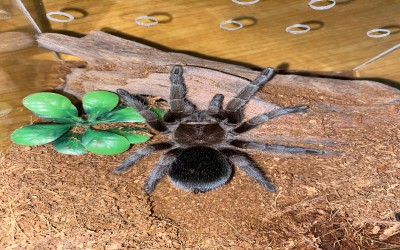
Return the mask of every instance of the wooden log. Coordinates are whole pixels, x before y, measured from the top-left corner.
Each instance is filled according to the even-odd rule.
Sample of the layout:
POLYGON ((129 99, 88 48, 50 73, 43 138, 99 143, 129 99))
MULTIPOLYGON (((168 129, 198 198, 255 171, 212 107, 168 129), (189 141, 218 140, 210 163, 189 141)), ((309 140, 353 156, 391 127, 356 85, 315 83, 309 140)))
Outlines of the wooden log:
MULTIPOLYGON (((183 65, 188 93, 188 98, 201 109, 205 108, 215 93, 225 94, 227 101, 237 93, 240 88, 259 75, 258 71, 235 65, 207 60, 179 53, 166 52, 132 41, 127 40, 99 31, 93 31, 84 37, 77 38, 59 34, 39 34, 37 40, 41 47, 58 52, 72 55, 81 58, 87 62, 87 67, 72 68, 70 73, 66 77, 65 91, 78 97, 89 91, 100 89, 114 91, 118 88, 123 88, 132 93, 157 96, 167 99, 169 92, 169 71, 173 65, 183 65)), ((343 80, 328 78, 309 77, 297 75, 283 75, 277 74, 263 89, 259 95, 251 100, 246 107, 246 118, 274 109, 278 105, 265 101, 266 96, 279 101, 279 96, 286 96, 286 104, 308 104, 312 106, 307 119, 304 115, 296 114, 278 118, 280 122, 275 123, 268 128, 277 138, 281 136, 285 137, 292 134, 301 135, 303 141, 314 138, 322 138, 329 134, 340 134, 340 129, 355 128, 361 128, 372 125, 380 119, 387 119, 388 115, 398 123, 397 115, 400 98, 400 91, 377 82, 361 80, 343 80), (319 115, 317 121, 310 125, 310 117, 319 115), (328 118, 321 118, 321 114, 328 114, 328 118), (295 103, 298 99, 305 100, 301 103, 295 103), (276 93, 270 91, 280 90, 276 93)), ((264 136, 262 128, 252 134, 264 136)), ((335 139, 344 139, 337 135, 335 139)))

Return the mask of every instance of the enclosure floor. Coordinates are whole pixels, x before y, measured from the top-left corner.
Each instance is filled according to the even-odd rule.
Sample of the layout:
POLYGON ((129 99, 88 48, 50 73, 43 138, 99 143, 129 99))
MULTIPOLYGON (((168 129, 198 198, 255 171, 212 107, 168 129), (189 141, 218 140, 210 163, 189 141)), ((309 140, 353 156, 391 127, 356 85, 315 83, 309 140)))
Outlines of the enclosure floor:
MULTIPOLYGON (((230 182, 219 189, 203 194, 195 194, 178 189, 166 177, 161 181, 152 195, 148 197, 143 191, 143 185, 147 176, 162 153, 154 154, 141 161, 126 174, 118 176, 110 173, 123 159, 139 147, 134 145, 129 151, 117 156, 103 156, 88 154, 81 156, 69 156, 56 153, 50 146, 28 147, 12 145, 1 158, 0 219, 0 248, 19 249, 54 249, 58 247, 66 249, 121 249, 125 248, 148 249, 359 249, 400 249, 399 223, 394 220, 394 213, 399 211, 400 191, 399 187, 400 169, 398 140, 400 136, 394 116, 388 116, 383 120, 376 120, 374 125, 362 130, 350 127, 337 137, 346 138, 347 145, 331 148, 341 151, 342 155, 335 157, 266 155, 262 153, 251 153, 253 158, 277 187, 277 193, 269 193, 239 170, 235 172, 230 182)), ((270 101, 282 106, 297 105, 301 98, 296 99, 299 93, 275 88, 270 101)), ((313 113, 311 107, 311 112, 303 117, 307 120, 324 121, 334 114, 313 113)), ((160 136, 155 136, 150 142, 160 141, 160 136)), ((325 136, 330 137, 327 123, 325 136)), ((311 95, 309 100, 315 100, 316 96, 311 95)), ((352 105, 352 100, 347 100, 347 105, 352 105)), ((267 132, 276 135, 276 130, 267 132)), ((280 117, 270 123, 279 122, 280 117)))

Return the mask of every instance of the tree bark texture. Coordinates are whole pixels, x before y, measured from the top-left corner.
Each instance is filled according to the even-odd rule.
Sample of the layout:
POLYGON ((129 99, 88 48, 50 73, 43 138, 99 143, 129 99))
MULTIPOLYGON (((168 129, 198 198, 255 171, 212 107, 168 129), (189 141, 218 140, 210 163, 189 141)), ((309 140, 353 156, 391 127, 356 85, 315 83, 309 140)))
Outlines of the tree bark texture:
MULTIPOLYGON (((225 104, 246 84, 257 77, 260 72, 240 66, 202 59, 181 53, 165 52, 152 47, 124 39, 99 31, 93 31, 84 37, 78 38, 59 34, 47 33, 39 35, 37 41, 41 47, 54 51, 79 57, 87 62, 86 67, 71 68, 70 73, 66 75, 64 91, 79 97, 88 91, 99 90, 105 90, 114 91, 118 88, 123 88, 132 93, 156 96, 168 99, 169 91, 169 71, 175 65, 182 65, 184 69, 184 75, 187 88, 187 97, 200 109, 205 109, 212 97, 217 93, 225 94, 225 104)), ((297 75, 277 74, 249 103, 246 107, 245 113, 247 118, 273 109, 279 106, 286 106, 307 104, 311 107, 307 114, 293 114, 278 118, 274 121, 263 126, 250 134, 272 139, 287 140, 294 136, 303 142, 329 145, 329 140, 347 142, 346 138, 340 136, 341 130, 352 129, 363 129, 373 126, 377 121, 398 123, 398 108, 400 97, 400 91, 396 89, 377 82, 361 80, 343 80, 328 78, 309 77, 297 75), (266 135, 266 131, 273 132, 266 135)))

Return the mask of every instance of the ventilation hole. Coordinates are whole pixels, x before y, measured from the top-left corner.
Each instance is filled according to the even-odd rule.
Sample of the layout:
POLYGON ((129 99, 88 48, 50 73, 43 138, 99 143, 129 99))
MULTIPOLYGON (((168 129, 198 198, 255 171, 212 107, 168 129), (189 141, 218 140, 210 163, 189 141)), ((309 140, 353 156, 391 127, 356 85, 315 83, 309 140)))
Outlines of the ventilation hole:
POLYGON ((46 14, 47 18, 50 20, 55 22, 66 23, 70 22, 74 20, 74 16, 73 16, 70 14, 64 12, 58 11, 54 11, 56 12, 50 12, 46 14), (55 16, 57 17, 54 17, 55 16))
POLYGON ((311 30, 310 26, 303 24, 295 24, 290 26, 289 25, 286 29, 286 33, 287 32, 291 34, 302 34, 307 32, 311 30))
POLYGON ((242 28, 243 28, 243 24, 241 22, 233 20, 226 20, 228 21, 221 22, 219 25, 220 28, 224 30, 231 31, 238 30, 242 28))
POLYGON ((377 28, 378 29, 373 29, 368 31, 367 34, 369 37, 374 38, 380 38, 385 37, 391 34, 391 31, 387 29, 383 29, 377 28))
POLYGON ((334 0, 311 0, 308 4, 310 8, 311 8, 315 10, 326 10, 331 8, 335 6, 336 5, 336 1, 334 0), (326 5, 327 3, 331 3, 327 5, 326 5))
POLYGON ((232 0, 232 2, 233 2, 240 5, 251 5, 259 2, 261 0, 253 0, 249 1, 239 0, 232 0))
POLYGON ((243 25, 243 28, 245 28, 256 25, 257 23, 257 19, 253 17, 249 16, 242 16, 238 17, 231 20, 239 22, 243 25))
POLYGON ((135 22, 137 25, 149 27, 154 26, 158 24, 158 20, 155 18, 150 16, 144 15, 146 16, 140 16, 135 18, 135 22))
POLYGON ((71 15, 75 18, 73 19, 77 19, 86 18, 84 17, 88 16, 88 12, 86 10, 79 8, 71 7, 67 7, 60 10, 60 11, 71 15))

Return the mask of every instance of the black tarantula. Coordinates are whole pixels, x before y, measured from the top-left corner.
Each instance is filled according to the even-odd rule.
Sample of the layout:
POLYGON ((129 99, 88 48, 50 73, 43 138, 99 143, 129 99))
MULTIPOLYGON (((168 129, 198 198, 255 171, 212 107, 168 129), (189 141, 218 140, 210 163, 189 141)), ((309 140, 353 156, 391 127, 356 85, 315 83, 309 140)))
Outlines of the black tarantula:
POLYGON ((230 178, 232 174, 232 163, 269 191, 275 192, 275 187, 264 175, 251 158, 239 149, 269 151, 280 153, 311 154, 317 155, 334 154, 336 152, 298 147, 293 147, 281 145, 273 145, 237 139, 237 135, 248 131, 272 119, 286 114, 299 112, 307 110, 308 106, 304 105, 292 107, 280 108, 261 114, 243 122, 243 111, 246 104, 262 85, 269 81, 274 75, 274 68, 267 68, 255 80, 248 84, 223 108, 222 103, 224 98, 223 94, 216 94, 210 102, 207 110, 198 110, 186 97, 186 90, 183 75, 183 70, 181 66, 175 66, 171 71, 170 78, 171 84, 169 100, 170 109, 165 115, 162 121, 149 109, 140 96, 135 96, 122 89, 116 90, 126 104, 136 109, 143 116, 150 127, 167 137, 169 141, 152 144, 139 149, 131 155, 119 166, 115 168, 114 173, 120 173, 125 171, 139 160, 157 150, 169 150, 160 159, 148 178, 145 185, 145 191, 148 195, 154 190, 157 183, 166 173, 175 185, 183 189, 195 192, 206 192, 224 185, 230 178))

